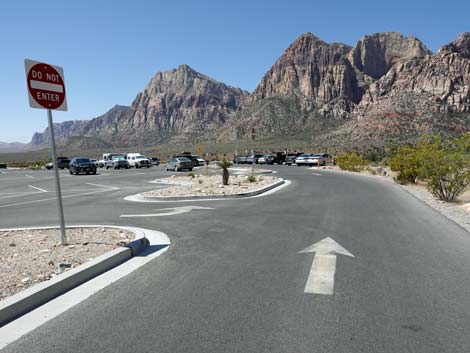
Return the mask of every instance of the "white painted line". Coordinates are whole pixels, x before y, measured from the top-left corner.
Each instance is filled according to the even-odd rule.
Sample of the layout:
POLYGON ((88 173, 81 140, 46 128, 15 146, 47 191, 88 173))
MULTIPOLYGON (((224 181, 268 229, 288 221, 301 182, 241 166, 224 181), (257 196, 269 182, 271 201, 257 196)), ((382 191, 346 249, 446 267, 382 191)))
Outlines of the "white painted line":
POLYGON ((312 175, 318 176, 322 176, 322 174, 316 173, 312 173, 312 175))
POLYGON ((161 232, 152 230, 129 227, 106 226, 102 225, 86 226, 89 227, 108 227, 128 229, 132 231, 145 232, 145 237, 148 239, 151 246, 126 262, 104 273, 47 303, 28 313, 0 328, 0 349, 1 349, 28 333, 83 301, 87 299, 102 289, 131 273, 138 268, 151 261, 169 249, 170 241, 167 235, 161 232), (156 252, 152 252, 152 246, 167 245, 156 252))
POLYGON ((157 213, 151 214, 135 214, 123 215, 119 216, 122 218, 143 217, 155 217, 168 216, 181 214, 190 212, 194 209, 199 210, 205 209, 203 210, 210 210, 215 209, 210 207, 190 206, 181 206, 183 207, 165 208, 161 209, 157 209, 157 211, 168 211, 166 212, 157 213))
MULTIPOLYGON (((44 202, 55 200, 58 198, 54 197, 52 198, 42 199, 38 200, 28 201, 17 203, 4 205, 0 205, 0 208, 12 207, 15 206, 35 203, 44 202)), ((83 193, 70 195, 66 195, 62 197, 63 199, 77 196, 92 195, 90 194, 100 193, 112 190, 113 189, 107 189, 103 190, 98 190, 96 191, 83 193)))
POLYGON ((45 193, 49 192, 47 190, 36 187, 32 185, 28 185, 28 187, 35 189, 41 192, 45 193))
POLYGON ((30 175, 24 175, 29 178, 34 179, 34 177, 30 175))
POLYGON ((340 254, 352 257, 355 256, 331 238, 328 237, 299 252, 300 253, 308 253, 313 252, 317 253, 314 257, 304 290, 304 293, 330 295, 334 294, 334 284, 336 268, 336 254, 340 254))
POLYGON ((13 193, 8 195, 2 196, 0 196, 0 199, 10 198, 15 197, 30 196, 28 195, 42 194, 42 192, 30 192, 24 193, 26 192, 22 192, 20 193, 13 193))
POLYGON ((88 185, 100 187, 107 188, 115 190, 119 190, 119 188, 117 187, 110 186, 106 185, 91 183, 84 183, 88 185))
POLYGON ((63 86, 47 82, 32 80, 30 82, 31 88, 56 92, 63 93, 63 86))

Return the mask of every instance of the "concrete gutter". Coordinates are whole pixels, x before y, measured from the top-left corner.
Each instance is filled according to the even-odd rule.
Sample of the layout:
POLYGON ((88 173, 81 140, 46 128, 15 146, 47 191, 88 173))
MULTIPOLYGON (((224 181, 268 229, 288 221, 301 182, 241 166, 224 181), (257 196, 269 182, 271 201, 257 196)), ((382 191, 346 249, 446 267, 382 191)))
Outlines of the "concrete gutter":
POLYGON ((276 188, 287 182, 283 179, 281 179, 265 187, 248 192, 241 193, 229 195, 213 195, 191 196, 162 197, 143 196, 143 194, 139 194, 126 197, 125 199, 129 201, 146 202, 154 202, 177 201, 181 201, 210 200, 217 200, 238 199, 256 196, 276 188))
MULTIPOLYGON (((72 226, 67 228, 92 228, 99 227, 124 229, 135 233, 135 239, 124 246, 97 257, 75 268, 58 275, 51 279, 37 284, 3 300, 0 303, 0 327, 46 303, 55 298, 67 292, 123 263, 148 247, 150 243, 146 236, 146 230, 141 228, 98 225, 89 225, 85 226, 72 226)), ((55 229, 58 227, 37 227, 31 228, 0 229, 0 231, 8 231, 34 229, 55 229)), ((168 238, 156 241, 162 246, 169 246, 170 242, 168 238)))

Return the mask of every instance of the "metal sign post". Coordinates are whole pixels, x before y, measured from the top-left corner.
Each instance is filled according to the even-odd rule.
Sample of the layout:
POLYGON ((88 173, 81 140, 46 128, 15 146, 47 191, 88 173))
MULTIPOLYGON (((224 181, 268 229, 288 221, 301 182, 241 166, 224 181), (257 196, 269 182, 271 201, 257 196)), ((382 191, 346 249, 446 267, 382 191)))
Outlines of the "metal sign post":
POLYGON ((29 103, 31 108, 47 109, 48 122, 51 139, 52 155, 56 186, 56 192, 58 204, 61 235, 61 244, 66 246, 67 242, 66 237, 64 216, 57 156, 52 115, 52 110, 56 110, 67 111, 67 105, 65 89, 63 69, 60 67, 25 59, 25 69, 27 80, 29 103))
POLYGON ((254 143, 256 136, 256 129, 254 127, 251 129, 252 147, 252 174, 254 174, 255 154, 254 149, 254 143))
POLYGON ((52 111, 49 109, 47 109, 48 120, 49 130, 51 138, 52 155, 53 163, 53 167, 55 176, 56 192, 58 204, 61 239, 61 245, 67 245, 65 226, 63 207, 61 189, 59 174, 58 162, 57 157, 55 140, 53 124, 52 111))

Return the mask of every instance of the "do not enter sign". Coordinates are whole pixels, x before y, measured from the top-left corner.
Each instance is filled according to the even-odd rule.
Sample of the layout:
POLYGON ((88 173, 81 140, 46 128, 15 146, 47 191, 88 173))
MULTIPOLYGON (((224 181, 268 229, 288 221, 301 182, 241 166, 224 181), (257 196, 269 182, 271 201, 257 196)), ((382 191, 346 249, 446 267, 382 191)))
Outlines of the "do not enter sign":
POLYGON ((64 79, 63 69, 60 67, 25 59, 25 69, 26 73, 29 99, 30 106, 34 108, 67 111, 66 93, 64 79))

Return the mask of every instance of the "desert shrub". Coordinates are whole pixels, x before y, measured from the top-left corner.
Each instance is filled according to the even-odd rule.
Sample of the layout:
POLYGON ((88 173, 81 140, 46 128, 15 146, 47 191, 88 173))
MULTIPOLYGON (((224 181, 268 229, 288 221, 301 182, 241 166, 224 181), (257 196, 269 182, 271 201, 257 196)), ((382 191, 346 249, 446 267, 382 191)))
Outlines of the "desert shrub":
POLYGON ((434 196, 443 201, 452 202, 467 189, 470 184, 470 152, 469 135, 464 135, 463 137, 447 141, 443 141, 439 138, 433 138, 432 141, 421 145, 420 150, 421 165, 420 168, 420 177, 426 182, 427 188, 434 196))
POLYGON ((356 172, 362 171, 368 163, 367 161, 357 154, 355 153, 351 153, 347 154, 341 155, 336 158, 336 163, 342 170, 346 170, 356 172))
POLYGON ((247 181, 251 183, 256 182, 256 177, 254 175, 250 175, 247 177, 247 181))
POLYGON ((229 179, 229 173, 228 169, 232 164, 232 162, 226 158, 224 157, 221 161, 216 164, 222 169, 222 184, 224 185, 228 185, 229 179))
POLYGON ((428 190, 437 198, 443 201, 452 202, 467 189, 470 184, 470 135, 466 134, 461 137, 450 140, 444 140, 439 137, 424 136, 414 147, 407 146, 398 148, 395 154, 389 161, 389 165, 391 169, 398 172, 396 181, 403 184, 410 183, 414 183, 419 179, 425 182, 428 190))
POLYGON ((415 147, 405 146, 397 149, 396 154, 388 160, 388 164, 392 170, 398 173, 395 179, 395 181, 401 184, 416 183, 420 173, 420 170, 422 157, 420 154, 422 148, 415 147))
POLYGON ((194 172, 190 171, 192 172, 188 172, 188 177, 195 178, 195 176, 194 172))

